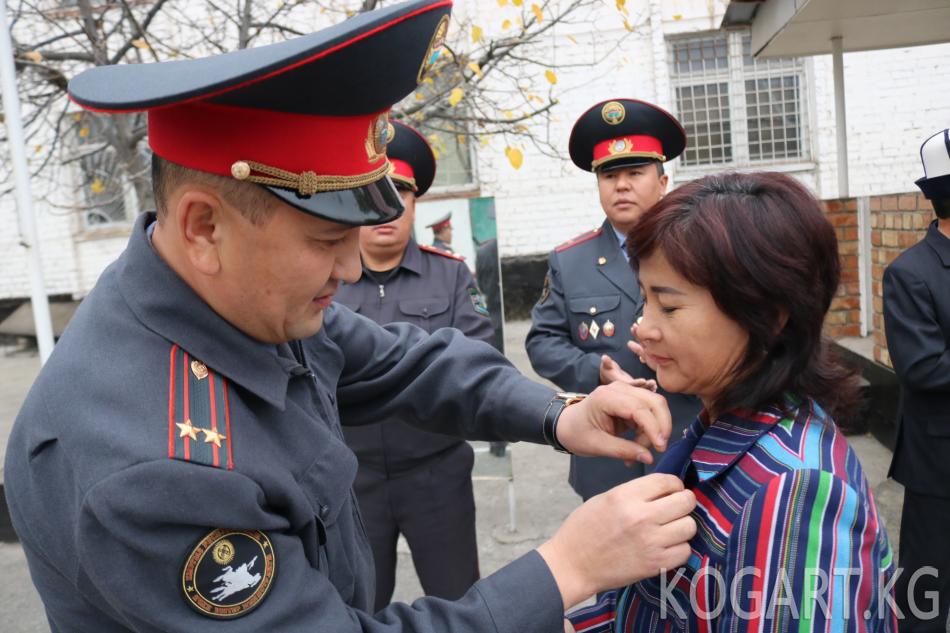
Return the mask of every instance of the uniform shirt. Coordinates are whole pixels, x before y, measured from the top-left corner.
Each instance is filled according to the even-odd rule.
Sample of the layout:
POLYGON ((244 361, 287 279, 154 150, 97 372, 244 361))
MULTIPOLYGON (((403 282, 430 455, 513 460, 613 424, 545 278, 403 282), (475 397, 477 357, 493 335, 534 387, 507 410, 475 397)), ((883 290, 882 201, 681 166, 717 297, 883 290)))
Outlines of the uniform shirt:
POLYGON ((145 231, 154 214, 139 216, 126 251, 108 268, 77 311, 27 397, 9 438, 5 469, 5 496, 53 631, 269 631, 465 631, 546 632, 561 626, 562 599, 549 571, 536 551, 478 583, 457 603, 423 598, 411 606, 393 605, 375 615, 368 613, 374 593, 373 563, 351 487, 358 462, 343 440, 339 418, 363 424, 396 414, 438 430, 473 438, 542 441, 540 423, 553 391, 523 378, 499 353, 448 328, 432 336, 406 323, 383 328, 339 305, 327 308, 323 330, 309 340, 274 346, 254 340, 224 321, 173 272, 149 245, 145 231), (229 537, 206 550, 199 547, 220 533, 229 537), (208 613, 241 615, 228 621, 214 620, 208 613), (185 582, 192 575, 205 584, 185 582))
POLYGON ((929 228, 923 240, 900 255, 886 270, 883 277, 884 321, 889 353, 902 388, 902 394, 895 451, 889 474, 902 484, 918 494, 950 498, 950 388, 950 238, 940 232, 935 221, 929 228))
MULTIPOLYGON (((399 265, 387 274, 374 273, 364 267, 363 274, 355 284, 341 284, 335 300, 379 324, 399 322, 412 323, 431 333, 443 327, 454 327, 470 338, 492 343, 493 329, 474 279, 462 260, 449 254, 436 252, 429 247, 421 247, 411 240, 399 265)), ((377 424, 346 427, 343 434, 362 465, 389 474, 405 472, 431 457, 463 442, 460 438, 425 431, 397 418, 392 418, 377 424)))
POLYGON ((683 440, 673 445, 656 470, 680 476, 696 496, 697 535, 690 542, 692 553, 685 567, 605 595, 598 604, 570 615, 577 633, 669 631, 811 631, 897 631, 896 618, 889 606, 891 598, 889 583, 895 572, 892 552, 859 460, 831 419, 815 402, 787 396, 782 407, 770 407, 758 412, 732 410, 711 423, 705 412, 692 423, 683 440))
MULTIPOLYGON (((602 354, 609 354, 630 376, 655 379, 655 373, 642 363, 627 347, 631 327, 642 312, 643 300, 639 290, 638 279, 620 249, 620 237, 606 220, 601 228, 579 236, 555 249, 549 256, 549 268, 541 296, 532 311, 532 326, 526 338, 527 353, 535 371, 565 391, 588 393, 599 385, 599 368, 602 354)), ((621 460, 572 456, 570 481, 575 490, 586 499, 645 472, 642 464, 628 469, 621 460)), ((661 391, 669 403, 673 419, 673 437, 678 437, 701 409, 701 403, 695 397, 661 391)))

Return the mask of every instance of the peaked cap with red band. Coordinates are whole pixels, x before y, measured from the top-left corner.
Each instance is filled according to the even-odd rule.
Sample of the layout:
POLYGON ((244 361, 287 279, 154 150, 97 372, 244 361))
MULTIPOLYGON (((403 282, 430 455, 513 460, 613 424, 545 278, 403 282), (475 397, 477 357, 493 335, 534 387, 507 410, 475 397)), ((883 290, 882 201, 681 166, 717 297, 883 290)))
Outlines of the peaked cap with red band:
POLYGON ((390 175, 397 187, 404 186, 415 192, 417 197, 424 195, 433 182, 436 170, 436 160, 430 145, 424 137, 416 130, 398 121, 392 121, 394 133, 389 142, 387 152, 391 164, 390 175))
POLYGON ((385 149, 394 129, 387 119, 390 107, 414 90, 438 57, 447 31, 452 0, 414 0, 356 16, 332 27, 284 42, 196 60, 104 66, 85 71, 69 82, 69 97, 84 108, 109 113, 148 111, 149 144, 158 156, 189 168, 259 184, 290 205, 308 214, 351 225, 387 223, 400 215, 404 206, 387 175, 390 169, 385 149))
POLYGON ((572 130, 569 142, 569 153, 574 164, 586 171, 602 171, 619 167, 643 164, 656 160, 665 162, 679 156, 686 147, 686 134, 680 123, 668 112, 647 102, 629 99, 615 99, 596 104, 579 117, 572 130))

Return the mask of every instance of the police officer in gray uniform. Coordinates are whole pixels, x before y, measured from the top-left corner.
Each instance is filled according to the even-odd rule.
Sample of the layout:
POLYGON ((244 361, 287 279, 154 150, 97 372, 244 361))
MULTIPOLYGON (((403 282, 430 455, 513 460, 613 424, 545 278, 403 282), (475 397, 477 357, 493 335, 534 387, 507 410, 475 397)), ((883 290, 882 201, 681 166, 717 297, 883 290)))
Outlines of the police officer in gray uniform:
MULTIPOLYGON (((567 392, 588 392, 604 382, 617 379, 655 379, 655 374, 627 346, 631 329, 643 308, 636 272, 632 271, 624 248, 626 236, 639 217, 662 197, 668 182, 662 163, 679 155, 686 146, 685 131, 672 115, 649 103, 628 99, 618 99, 595 104, 576 121, 569 142, 570 157, 579 168, 596 173, 602 208, 607 216, 601 227, 578 236, 554 249, 549 256, 549 266, 541 296, 532 311, 532 326, 525 343, 534 370, 567 392)), ((613 459, 572 456, 569 483, 584 500, 645 473, 644 463, 629 467, 613 459)), ((678 439, 702 406, 696 397, 659 391, 667 398, 673 417, 674 439, 678 439)))
MULTIPOLYGON (((475 504, 471 476, 474 459, 472 447, 460 438, 424 431, 396 417, 376 424, 344 427, 344 437, 360 462, 354 486, 372 548, 376 569, 376 611, 390 603, 395 583, 397 537, 401 534, 406 537, 421 585, 427 595, 458 600, 479 577, 478 554, 475 529, 475 504)), ((361 228, 362 277, 354 284, 342 284, 335 300, 380 324, 407 321, 431 332, 446 327, 454 327, 471 338, 492 343, 493 330, 485 303, 468 268, 459 256, 414 242, 412 238, 416 198, 425 194, 435 177, 436 162, 430 146, 417 131, 401 123, 393 121, 394 131, 386 152, 393 167, 390 175, 407 208, 401 217, 389 223, 361 228)))
POLYGON ((576 510, 549 541, 477 584, 456 603, 432 598, 371 613, 374 594, 372 558, 352 488, 358 461, 344 443, 339 418, 358 425, 396 415, 437 431, 484 439, 527 440, 577 452, 635 459, 670 434, 669 413, 655 394, 621 384, 600 388, 578 403, 524 378, 492 348, 447 327, 433 335, 407 323, 382 327, 331 301, 339 283, 359 278, 359 226, 390 221, 403 211, 387 172, 388 108, 413 90, 437 60, 448 25, 449 1, 417 0, 361 15, 324 31, 273 45, 210 58, 157 64, 104 66, 89 70, 69 82, 72 101, 103 112, 148 111, 157 211, 137 218, 127 248, 86 297, 27 397, 7 444, 5 479, 8 506, 53 631, 124 631, 541 632, 561 629, 563 610, 588 594, 656 574, 688 559, 695 499, 676 479, 661 475, 622 487, 576 510), (611 435, 616 419, 644 430, 635 443, 611 435))

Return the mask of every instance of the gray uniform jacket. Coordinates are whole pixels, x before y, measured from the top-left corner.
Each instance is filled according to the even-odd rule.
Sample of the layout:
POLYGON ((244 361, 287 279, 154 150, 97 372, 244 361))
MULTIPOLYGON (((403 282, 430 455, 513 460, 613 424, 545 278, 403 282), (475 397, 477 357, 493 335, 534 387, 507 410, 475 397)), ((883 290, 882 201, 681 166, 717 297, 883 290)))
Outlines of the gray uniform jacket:
POLYGON ((80 307, 28 395, 9 439, 5 476, 7 502, 53 631, 268 631, 546 632, 561 629, 562 605, 557 586, 539 554, 530 553, 477 584, 457 603, 424 598, 411 605, 393 605, 375 615, 366 612, 373 597, 373 563, 351 488, 358 461, 343 442, 338 410, 353 423, 368 423, 388 415, 438 422, 438 430, 473 438, 542 441, 540 421, 553 392, 522 377, 495 349, 446 328, 431 336, 408 323, 382 327, 338 305, 327 309, 322 332, 306 341, 276 346, 253 340, 219 317, 159 257, 146 238, 150 213, 137 219, 127 251, 107 269, 80 307))
POLYGON ((883 279, 884 317, 888 349, 902 387, 902 395, 896 445, 889 475, 917 494, 950 498, 950 357, 950 239, 940 233, 935 222, 930 226, 924 239, 904 252, 886 269, 883 279))
MULTIPOLYGON (((493 329, 480 293, 468 268, 459 258, 432 250, 410 241, 401 262, 385 284, 379 285, 365 270, 359 282, 341 285, 335 301, 380 324, 399 322, 412 323, 431 333, 443 327, 455 327, 467 336, 491 344, 493 336, 493 329)), ((363 466, 391 474, 410 470, 426 459, 462 443, 459 437, 427 432, 394 417, 379 424, 345 427, 345 438, 363 466)))
MULTIPOLYGON (((532 311, 532 325, 526 340, 527 353, 535 371, 566 391, 589 393, 599 385, 599 368, 601 355, 608 354, 632 377, 655 378, 655 373, 643 364, 627 347, 631 327, 643 310, 637 277, 624 257, 612 226, 606 220, 600 229, 579 236, 552 251, 549 256, 549 268, 542 294, 532 311)), ((571 456, 570 484, 585 500, 644 473, 643 464, 628 469, 621 460, 571 456)), ((661 391, 668 400, 673 420, 672 440, 677 440, 702 407, 695 397, 668 393, 661 391)))

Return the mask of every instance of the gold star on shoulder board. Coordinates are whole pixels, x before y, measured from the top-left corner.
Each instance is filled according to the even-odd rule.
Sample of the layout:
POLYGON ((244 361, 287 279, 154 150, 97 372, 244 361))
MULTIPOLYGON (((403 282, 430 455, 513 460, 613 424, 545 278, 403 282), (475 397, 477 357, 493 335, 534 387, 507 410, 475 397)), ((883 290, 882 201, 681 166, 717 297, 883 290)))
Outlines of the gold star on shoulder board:
POLYGON ((201 429, 201 432, 205 434, 205 443, 214 443, 217 447, 221 448, 221 441, 226 439, 226 436, 215 431, 211 429, 201 429))
POLYGON ((197 441, 197 433, 200 429, 192 425, 190 418, 183 423, 176 423, 176 425, 180 430, 179 438, 188 437, 193 440, 197 441))

